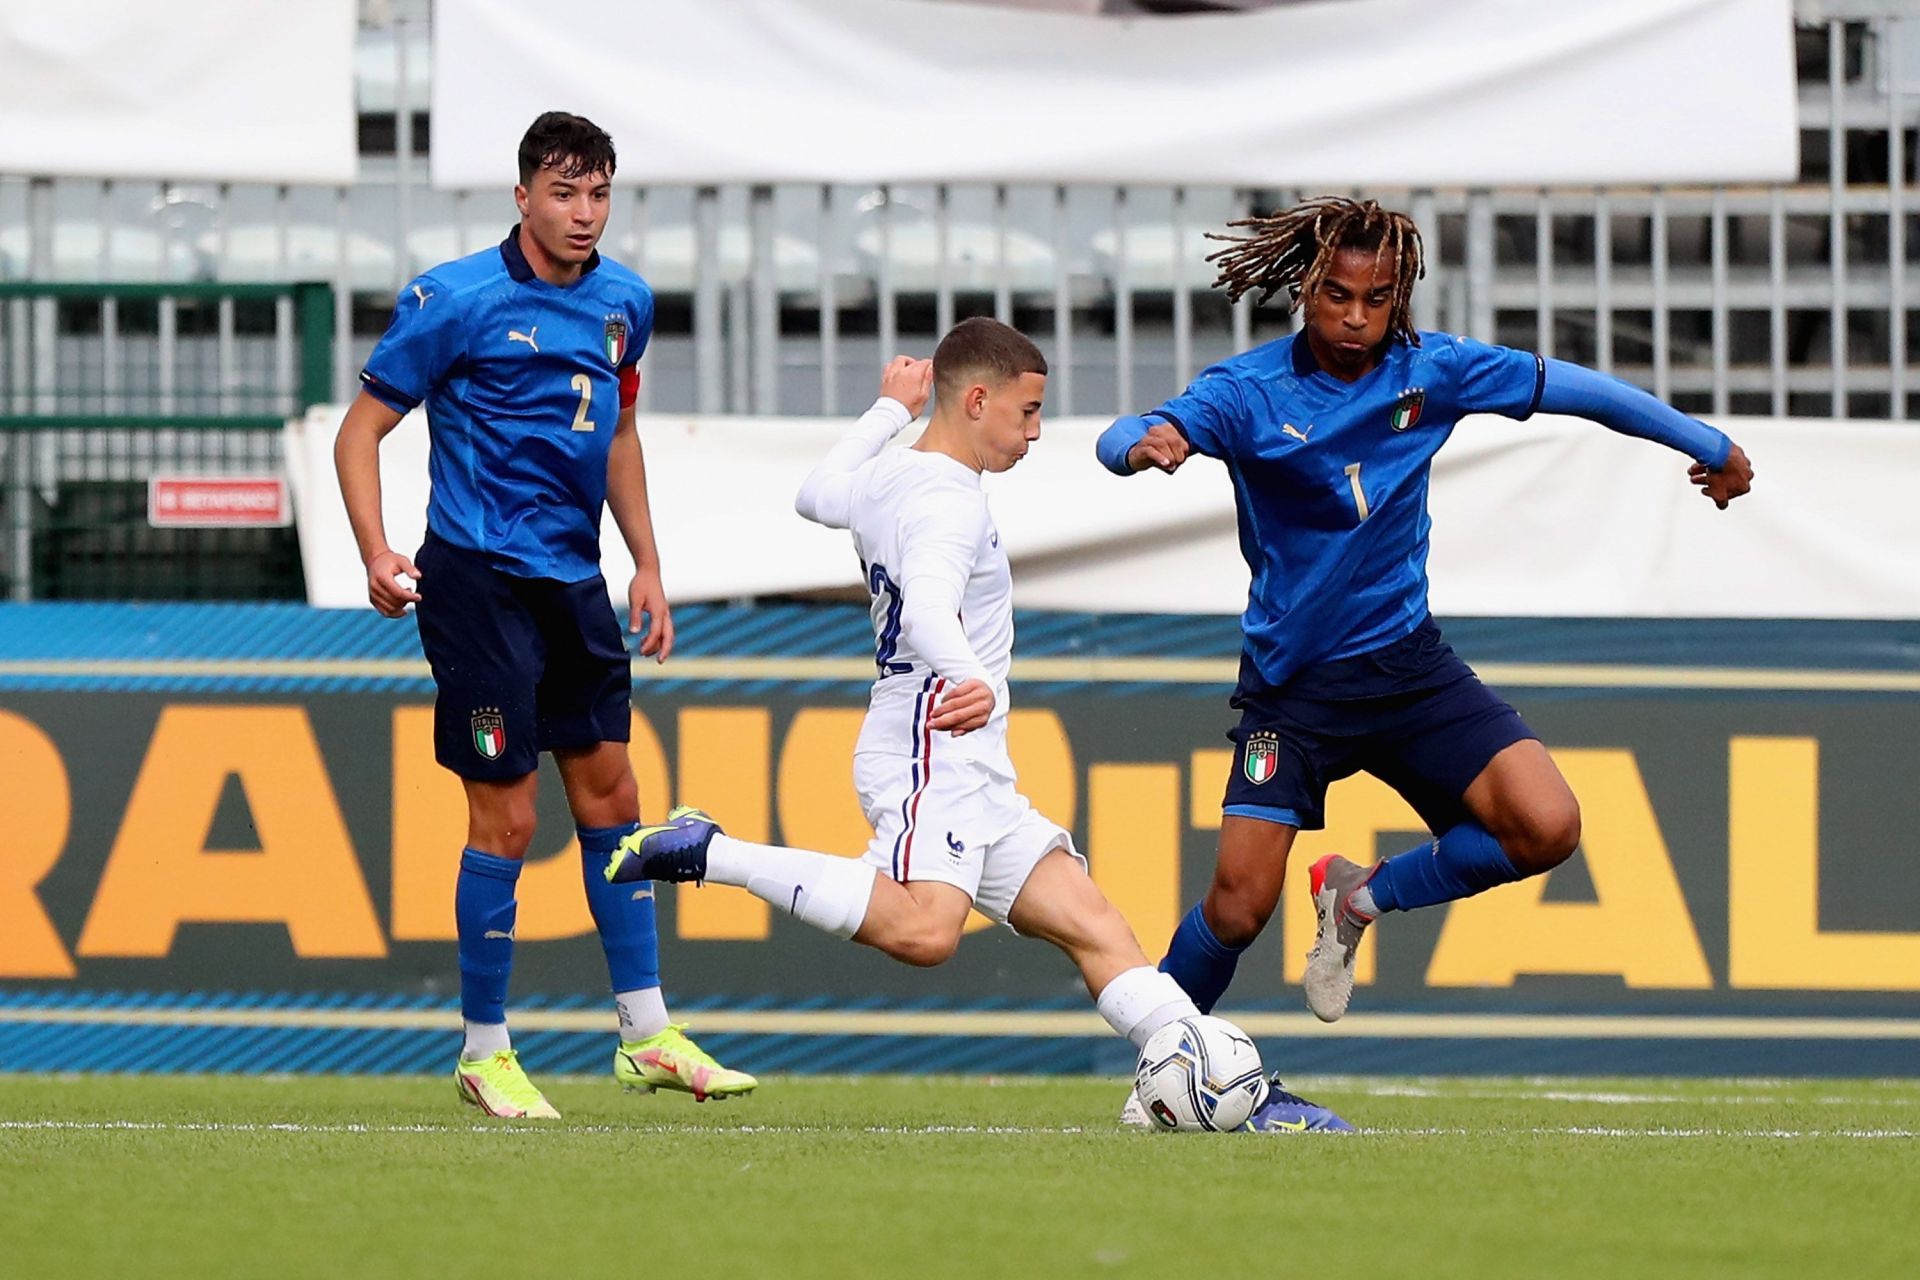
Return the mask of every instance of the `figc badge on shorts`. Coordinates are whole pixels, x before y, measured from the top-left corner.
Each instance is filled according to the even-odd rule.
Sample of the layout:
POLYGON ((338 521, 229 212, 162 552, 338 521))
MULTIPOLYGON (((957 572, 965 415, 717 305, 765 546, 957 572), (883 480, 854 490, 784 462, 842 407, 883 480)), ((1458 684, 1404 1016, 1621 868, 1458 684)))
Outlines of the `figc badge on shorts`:
POLYGON ((504 750, 505 736, 503 718, 495 708, 484 708, 473 713, 471 724, 475 749, 484 758, 490 760, 498 759, 504 750))
POLYGON ((608 316, 605 325, 605 348, 609 363, 617 369, 621 365, 627 345, 627 327, 624 318, 617 316, 608 316))
POLYGON ((1268 730, 1254 732, 1246 741, 1243 758, 1243 771, 1248 780, 1255 785, 1264 783, 1274 775, 1277 765, 1278 745, 1277 734, 1268 730))

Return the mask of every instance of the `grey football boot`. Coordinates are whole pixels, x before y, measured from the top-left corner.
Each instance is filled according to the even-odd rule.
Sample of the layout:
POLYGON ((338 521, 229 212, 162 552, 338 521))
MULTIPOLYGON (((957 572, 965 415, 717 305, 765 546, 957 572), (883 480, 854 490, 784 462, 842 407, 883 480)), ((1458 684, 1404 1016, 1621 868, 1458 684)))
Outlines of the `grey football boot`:
POLYGON ((1330 855, 1315 862, 1310 869, 1310 884, 1318 922, 1314 942, 1308 954, 1303 983, 1309 1007, 1322 1022, 1338 1021, 1347 1010, 1354 983, 1353 968, 1358 945, 1375 916, 1358 911, 1351 904, 1352 895, 1370 879, 1378 867, 1364 868, 1343 857, 1330 855))

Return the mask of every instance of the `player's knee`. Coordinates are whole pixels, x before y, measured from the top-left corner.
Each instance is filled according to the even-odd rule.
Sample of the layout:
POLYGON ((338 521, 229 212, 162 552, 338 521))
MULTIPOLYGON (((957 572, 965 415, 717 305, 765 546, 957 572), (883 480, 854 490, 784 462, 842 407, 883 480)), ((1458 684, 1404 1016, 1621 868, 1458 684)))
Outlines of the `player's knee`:
POLYGON ((1231 947, 1244 947, 1256 939, 1264 928, 1276 906, 1256 885, 1216 881, 1207 896, 1203 912, 1209 926, 1219 941, 1231 947))
POLYGON ((890 939, 886 951, 895 958, 914 967, 932 968, 943 964, 955 954, 959 941, 959 932, 936 924, 916 922, 900 930, 890 939))
POLYGON ((1502 840, 1503 849, 1519 869, 1530 875, 1542 874, 1564 863, 1579 846, 1582 830, 1578 802, 1569 794, 1559 801, 1531 809, 1502 840))
POLYGON ((620 814, 638 814, 639 806, 637 781, 629 770, 618 775, 611 784, 596 798, 603 809, 620 814))
POLYGON ((535 827, 536 815, 534 803, 529 800, 493 806, 484 814, 475 814, 470 817, 469 843, 472 847, 499 857, 517 860, 524 859, 530 849, 535 827))

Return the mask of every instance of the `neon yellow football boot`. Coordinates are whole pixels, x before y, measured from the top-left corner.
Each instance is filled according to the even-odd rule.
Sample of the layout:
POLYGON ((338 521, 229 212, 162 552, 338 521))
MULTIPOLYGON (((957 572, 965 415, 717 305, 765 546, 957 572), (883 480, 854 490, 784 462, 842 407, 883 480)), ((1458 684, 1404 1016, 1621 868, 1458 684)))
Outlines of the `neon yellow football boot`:
POLYGON ((461 1100, 491 1116, 502 1118, 559 1119, 559 1115, 521 1068, 514 1051, 506 1048, 478 1061, 458 1060, 454 1075, 461 1100))
POLYGON ((621 1043, 615 1054, 614 1071, 617 1080, 627 1088, 649 1092, 664 1089, 691 1093, 696 1101, 745 1095, 757 1087, 757 1080, 749 1074, 724 1068, 683 1033, 687 1024, 673 1024, 644 1040, 621 1043))

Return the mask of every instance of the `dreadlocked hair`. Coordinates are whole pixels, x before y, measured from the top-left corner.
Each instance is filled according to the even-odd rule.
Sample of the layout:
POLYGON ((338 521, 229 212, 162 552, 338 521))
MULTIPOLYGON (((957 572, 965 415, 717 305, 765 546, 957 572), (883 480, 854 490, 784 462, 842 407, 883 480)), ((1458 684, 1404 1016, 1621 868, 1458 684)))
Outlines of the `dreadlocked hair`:
POLYGON ((1208 233, 1207 238, 1228 244, 1205 259, 1219 268, 1214 287, 1224 289, 1231 303, 1257 290, 1256 305, 1263 305, 1277 292, 1288 290, 1291 311, 1319 288, 1339 249, 1373 250, 1377 259, 1391 252, 1396 265, 1391 305, 1390 333, 1416 346, 1420 343, 1409 312, 1413 284, 1424 275, 1423 245, 1419 230, 1407 215, 1385 209, 1374 200, 1355 200, 1335 195, 1310 198, 1280 213, 1232 221, 1228 226, 1249 230, 1245 236, 1208 233))

